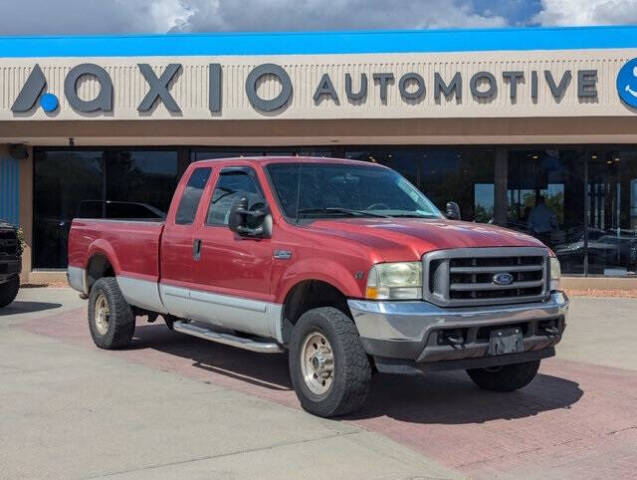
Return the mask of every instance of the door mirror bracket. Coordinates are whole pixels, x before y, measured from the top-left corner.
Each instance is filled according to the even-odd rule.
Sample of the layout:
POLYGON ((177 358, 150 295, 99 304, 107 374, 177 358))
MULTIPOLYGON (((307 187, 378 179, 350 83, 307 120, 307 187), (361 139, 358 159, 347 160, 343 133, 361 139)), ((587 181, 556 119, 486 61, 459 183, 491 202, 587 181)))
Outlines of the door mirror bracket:
POLYGON ((461 216, 460 209, 459 205, 455 202, 451 201, 446 204, 446 210, 445 214, 448 219, 451 220, 461 220, 461 216))
POLYGON ((266 231, 265 224, 266 217, 270 214, 267 206, 256 210, 248 210, 248 197, 242 196, 237 199, 231 206, 229 214, 228 226, 230 230, 242 236, 249 237, 259 237, 261 238, 270 236, 266 231))

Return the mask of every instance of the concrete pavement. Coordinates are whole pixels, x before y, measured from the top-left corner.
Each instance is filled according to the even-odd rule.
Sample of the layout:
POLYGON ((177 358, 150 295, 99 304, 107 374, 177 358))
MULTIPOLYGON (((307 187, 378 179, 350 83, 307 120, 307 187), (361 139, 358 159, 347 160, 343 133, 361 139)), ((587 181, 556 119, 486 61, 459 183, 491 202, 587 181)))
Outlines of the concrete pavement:
POLYGON ((544 362, 538 377, 529 387, 509 395, 478 391, 462 372, 441 373, 420 378, 378 376, 375 380, 369 405, 353 418, 337 421, 320 420, 302 412, 290 387, 284 355, 257 355, 170 332, 162 325, 139 322, 132 349, 110 353, 94 348, 88 334, 84 305, 68 289, 24 290, 19 300, 43 304, 32 314, 24 313, 27 304, 17 303, 12 314, 0 316, 0 478, 196 478, 390 478, 616 478, 633 478, 637 459, 637 333, 637 299, 574 298, 566 338, 558 347, 558 357, 544 362))
POLYGON ((392 479, 415 478, 459 478, 458 474, 380 434, 369 432, 352 423, 319 419, 293 408, 204 381, 131 361, 127 358, 61 339, 24 330, 19 326, 40 327, 59 333, 64 330, 63 318, 70 310, 78 321, 72 328, 86 335, 85 316, 76 295, 65 289, 24 290, 13 307, 0 313, 0 478, 10 480, 42 478, 59 479, 115 478, 120 479, 226 479, 373 478, 392 479))

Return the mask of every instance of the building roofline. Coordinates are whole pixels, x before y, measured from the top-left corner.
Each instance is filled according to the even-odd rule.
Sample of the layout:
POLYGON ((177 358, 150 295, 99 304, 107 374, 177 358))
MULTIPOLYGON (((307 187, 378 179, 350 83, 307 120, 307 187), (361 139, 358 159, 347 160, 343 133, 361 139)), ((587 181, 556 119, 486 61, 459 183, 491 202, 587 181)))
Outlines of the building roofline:
POLYGON ((234 56, 336 54, 429 53, 491 51, 505 51, 615 49, 637 48, 637 26, 620 26, 550 27, 532 27, 476 29, 404 30, 295 32, 252 32, 144 34, 77 36, 0 36, 0 58, 85 57, 178 56, 234 56))

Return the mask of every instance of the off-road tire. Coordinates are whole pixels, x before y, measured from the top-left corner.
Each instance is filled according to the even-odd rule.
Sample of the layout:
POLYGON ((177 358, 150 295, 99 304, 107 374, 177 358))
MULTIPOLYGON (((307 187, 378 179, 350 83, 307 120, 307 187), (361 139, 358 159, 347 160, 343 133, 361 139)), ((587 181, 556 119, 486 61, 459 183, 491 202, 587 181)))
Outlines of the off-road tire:
POLYGON ((322 417, 332 417, 346 415, 359 409, 364 403, 370 390, 371 368, 369 360, 364 350, 356 327, 352 319, 338 309, 331 307, 322 307, 307 311, 299 319, 293 329, 290 342, 289 361, 290 374, 293 386, 303 408, 310 413, 322 417), (328 339, 331 346, 334 359, 333 379, 330 389, 323 395, 316 395, 308 387, 303 376, 301 361, 302 350, 305 339, 313 332, 318 332, 328 339))
POLYGON ((125 348, 129 345, 134 333, 135 327, 135 318, 131 308, 126 301, 121 291, 115 278, 111 277, 105 277, 96 281, 92 287, 89 295, 88 316, 89 329, 95 345, 104 349, 120 349, 125 348), (95 308, 97 299, 103 295, 108 305, 109 312, 108 319, 108 330, 101 334, 96 324, 96 315, 95 308))
POLYGON ((17 295, 19 290, 20 284, 19 276, 16 275, 6 282, 0 284, 0 308, 7 306, 13 302, 17 295))
POLYGON ((467 370, 469 377, 481 388, 487 390, 501 392, 510 392, 527 386, 535 377, 538 371, 540 364, 540 360, 502 366, 496 369, 471 369, 467 370))

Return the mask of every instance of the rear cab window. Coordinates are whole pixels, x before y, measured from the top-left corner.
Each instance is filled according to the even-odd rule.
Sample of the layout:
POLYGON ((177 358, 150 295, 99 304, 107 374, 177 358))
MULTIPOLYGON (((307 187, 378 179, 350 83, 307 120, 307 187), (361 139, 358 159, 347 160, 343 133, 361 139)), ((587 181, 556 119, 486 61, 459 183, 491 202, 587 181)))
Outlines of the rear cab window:
POLYGON ((209 167, 202 167, 194 169, 184 190, 176 213, 175 222, 178 225, 189 225, 193 223, 196 215, 199 204, 207 182, 211 175, 212 169, 209 167))

